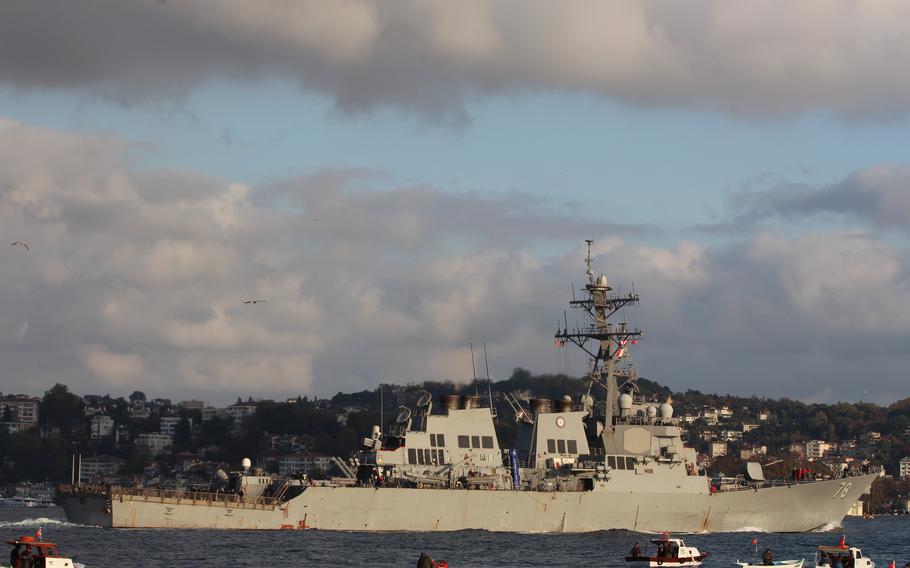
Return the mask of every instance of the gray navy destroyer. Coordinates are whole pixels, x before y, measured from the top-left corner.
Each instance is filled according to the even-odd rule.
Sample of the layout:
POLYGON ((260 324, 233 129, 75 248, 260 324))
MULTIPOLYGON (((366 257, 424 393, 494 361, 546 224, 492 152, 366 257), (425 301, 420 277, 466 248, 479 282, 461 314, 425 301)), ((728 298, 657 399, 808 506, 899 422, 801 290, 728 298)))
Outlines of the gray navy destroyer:
POLYGON ((110 527, 251 529, 310 529, 363 531, 453 531, 469 529, 524 532, 580 532, 619 529, 646 532, 716 532, 742 530, 798 532, 839 525, 853 504, 868 491, 878 473, 807 482, 764 481, 760 464, 749 464, 749 475, 739 483, 717 487, 696 465, 696 452, 686 446, 670 400, 656 401, 639 395, 633 366, 628 363, 628 348, 641 337, 641 331, 626 323, 610 321, 624 307, 638 302, 638 295, 615 293, 604 274, 595 277, 588 240, 587 281, 580 298, 570 302, 585 318, 578 328, 560 327, 555 340, 578 346, 590 356, 589 391, 576 400, 531 399, 527 408, 512 397, 519 429, 510 449, 499 447, 492 406, 481 405, 478 396, 442 395, 440 411, 434 412, 432 396, 424 392, 413 409, 404 407, 387 431, 375 426, 358 454, 347 461, 335 460, 341 476, 319 481, 302 478, 276 479, 250 467, 247 459, 242 470, 224 475, 223 486, 206 492, 185 492, 113 486, 61 486, 58 497, 71 522, 110 527))

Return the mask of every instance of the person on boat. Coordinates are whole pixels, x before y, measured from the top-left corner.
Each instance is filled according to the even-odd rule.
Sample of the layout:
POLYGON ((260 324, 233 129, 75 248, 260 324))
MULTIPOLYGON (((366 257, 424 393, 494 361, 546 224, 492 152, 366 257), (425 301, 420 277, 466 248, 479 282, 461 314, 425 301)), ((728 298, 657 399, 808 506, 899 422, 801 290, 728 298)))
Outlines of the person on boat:
POLYGON ((632 548, 631 551, 631 556, 637 558, 641 556, 641 552, 640 547, 638 542, 636 542, 632 548))
POLYGON ((17 568, 18 566, 21 551, 21 547, 20 543, 16 542, 10 553, 10 568, 17 568))
POLYGON ((772 552, 770 548, 766 548, 762 556, 763 564, 767 566, 773 565, 773 556, 772 552))

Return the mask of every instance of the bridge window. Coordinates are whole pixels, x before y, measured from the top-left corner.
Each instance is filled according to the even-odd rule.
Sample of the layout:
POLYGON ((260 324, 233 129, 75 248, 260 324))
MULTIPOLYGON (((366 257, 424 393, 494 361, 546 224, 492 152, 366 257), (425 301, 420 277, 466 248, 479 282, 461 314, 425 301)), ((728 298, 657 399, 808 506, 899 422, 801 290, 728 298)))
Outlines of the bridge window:
POLYGON ((465 435, 459 435, 458 438, 458 447, 461 448, 469 448, 470 446, 469 441, 469 437, 465 435))
POLYGON ((577 444, 576 440, 568 440, 567 443, 567 450, 569 454, 576 454, 578 453, 577 444))
POLYGON ((437 452, 437 460, 438 464, 443 464, 445 463, 445 459, 444 452, 443 450, 436 450, 437 452))
POLYGON ((413 448, 409 448, 408 451, 408 463, 411 464, 416 464, 417 462, 416 454, 416 450, 413 448))
POLYGON ((627 469, 626 466, 626 461, 623 456, 617 456, 616 460, 617 464, 617 468, 621 470, 627 469))
POLYGON ((427 449, 423 449, 424 454, 425 462, 428 466, 429 465, 433 463, 431 459, 431 450, 427 449))
POLYGON ((635 458, 633 457, 626 457, 626 468, 630 470, 634 469, 635 463, 635 458))
POLYGON ((563 454, 567 453, 566 452, 566 447, 565 440, 561 439, 557 440, 558 453, 563 454))
POLYGON ((418 450, 420 451, 417 451, 418 464, 421 465, 425 465, 425 463, 424 454, 422 450, 418 450))
POLYGON ((556 453, 556 443, 554 439, 548 439, 547 442, 547 449, 548 453, 556 453))
POLYGON ((436 434, 430 434, 430 444, 432 447, 436 447, 437 445, 437 439, 436 434))
POLYGON ((480 440, 480 436, 472 436, 471 439, 471 447, 474 448, 479 448, 481 447, 480 440))
POLYGON ((483 436, 482 439, 482 447, 486 449, 491 449, 494 447, 493 440, 492 436, 483 436))
POLYGON ((616 460, 615 456, 607 456, 607 461, 609 468, 614 469, 616 469, 616 460))
POLYGON ((445 447, 445 443, 444 434, 437 434, 436 439, 437 437, 437 446, 440 447, 445 447))

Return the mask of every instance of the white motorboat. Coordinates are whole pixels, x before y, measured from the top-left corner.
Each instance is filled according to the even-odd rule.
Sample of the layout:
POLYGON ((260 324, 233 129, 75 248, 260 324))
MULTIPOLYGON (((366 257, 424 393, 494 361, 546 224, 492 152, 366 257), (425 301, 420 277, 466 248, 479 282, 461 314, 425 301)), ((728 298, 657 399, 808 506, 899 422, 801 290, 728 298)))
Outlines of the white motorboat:
POLYGON ((856 547, 849 546, 842 537, 837 546, 821 546, 817 547, 815 564, 816 568, 875 568, 875 564, 870 558, 863 556, 862 551, 856 547))
POLYGON ((704 560, 711 554, 707 552, 701 552, 695 547, 687 546, 682 539, 670 538, 667 532, 659 539, 651 539, 651 543, 656 546, 656 551, 653 555, 649 553, 641 554, 636 543, 631 555, 624 558, 628 562, 640 563, 649 567, 680 567, 701 566, 704 560))

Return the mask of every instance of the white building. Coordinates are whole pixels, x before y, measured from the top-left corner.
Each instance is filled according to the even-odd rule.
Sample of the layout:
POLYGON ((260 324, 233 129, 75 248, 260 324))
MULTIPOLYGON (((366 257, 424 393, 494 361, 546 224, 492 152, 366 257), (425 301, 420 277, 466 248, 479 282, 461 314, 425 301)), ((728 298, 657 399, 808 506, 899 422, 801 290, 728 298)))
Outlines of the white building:
POLYGON ((827 453, 833 449, 833 445, 825 441, 817 440, 811 440, 805 443, 805 457, 810 461, 824 457, 826 453, 827 453))
POLYGON ((761 426, 760 425, 755 423, 743 423, 742 428, 743 433, 747 433, 757 429, 761 426))
POLYGON ((124 459, 108 456, 101 456, 97 457, 82 457, 79 469, 82 482, 90 482, 92 478, 97 476, 106 477, 117 475, 120 469, 125 463, 124 459))
POLYGON ((701 413, 701 417, 706 423, 710 425, 714 425, 718 423, 718 411, 714 408, 704 408, 701 413))
POLYGON ((239 402, 241 403, 236 403, 229 406, 225 409, 226 414, 236 420, 240 420, 243 418, 253 415, 256 411, 257 407, 255 403, 247 403, 239 402))
POLYGON ((165 450, 173 445, 173 442, 171 437, 161 433, 142 433, 137 436, 135 443, 139 446, 147 448, 152 456, 157 456, 162 454, 165 450))
POLYGON ((38 425, 40 399, 21 395, 7 395, 0 398, 0 420, 9 432, 15 432, 27 430, 38 425))
POLYGON ((906 479, 910 478, 910 456, 901 459, 899 463, 899 479, 906 479))
POLYGON ((223 410, 214 407, 206 406, 201 411, 201 418, 203 422, 209 421, 217 417, 223 413, 223 410))
POLYGON ((160 432, 173 438, 175 434, 176 428, 181 421, 181 417, 177 416, 162 416, 160 419, 160 432))
POLYGON ((332 470, 331 457, 322 454, 314 453, 297 453, 283 456, 279 458, 279 474, 283 476, 290 475, 301 472, 313 474, 325 474, 332 470))
POLYGON ((761 445, 763 446, 751 446, 745 447, 740 450, 740 459, 744 460, 748 460, 753 459, 759 456, 763 456, 767 454, 767 446, 761 445))
POLYGON ((737 430, 725 430, 721 432, 721 438, 726 441, 737 441, 742 439, 742 432, 737 430))
POLYGON ((716 457, 726 456, 728 452, 728 447, 726 442, 712 442, 710 446, 710 454, 712 458, 718 458, 716 457))
POLYGON ((96 414, 92 416, 90 425, 91 437, 93 440, 97 440, 111 436, 114 434, 114 421, 112 417, 102 414, 96 414))

